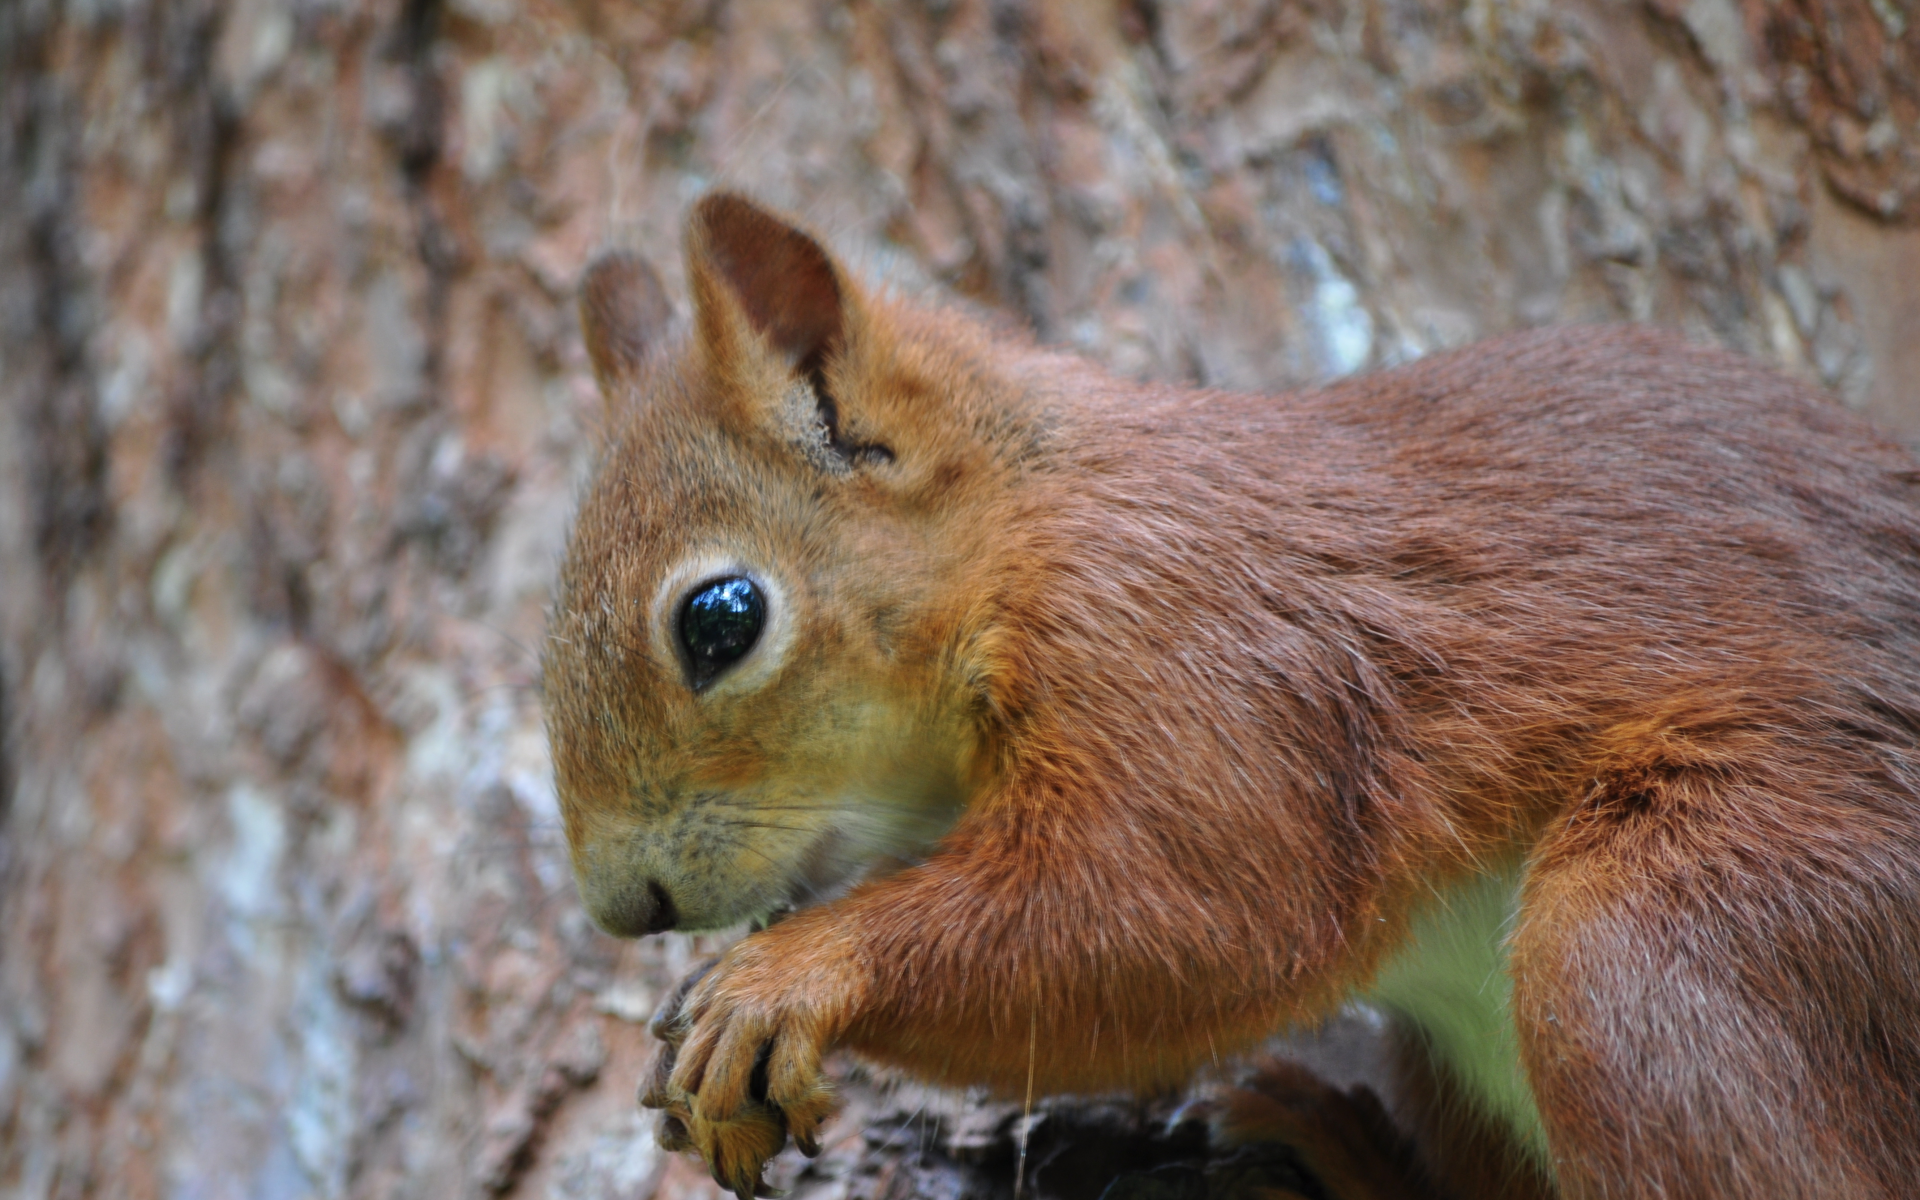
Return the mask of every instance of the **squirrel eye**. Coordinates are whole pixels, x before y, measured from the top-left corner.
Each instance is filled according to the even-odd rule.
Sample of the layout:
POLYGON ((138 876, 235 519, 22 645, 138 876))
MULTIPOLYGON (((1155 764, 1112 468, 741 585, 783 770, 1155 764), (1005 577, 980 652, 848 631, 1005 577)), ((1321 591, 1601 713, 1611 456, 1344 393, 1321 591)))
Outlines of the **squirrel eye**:
POLYGON ((689 658, 693 687, 699 689, 753 648, 765 621, 765 602, 760 591, 750 579, 735 576, 719 579, 702 585, 688 597, 680 617, 679 636, 689 658))

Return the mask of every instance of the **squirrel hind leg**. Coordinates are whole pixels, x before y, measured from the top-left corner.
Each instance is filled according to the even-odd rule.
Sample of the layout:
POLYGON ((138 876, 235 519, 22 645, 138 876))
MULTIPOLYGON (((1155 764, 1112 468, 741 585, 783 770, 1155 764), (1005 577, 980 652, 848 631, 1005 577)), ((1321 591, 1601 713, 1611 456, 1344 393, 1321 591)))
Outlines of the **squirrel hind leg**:
POLYGON ((1279 1143, 1291 1148, 1334 1200, 1452 1200, 1453 1194, 1436 1186, 1423 1168, 1413 1142, 1398 1128, 1375 1092, 1362 1083, 1344 1090, 1329 1084, 1298 1063, 1276 1058, 1264 1064, 1247 1082, 1221 1095, 1213 1122, 1215 1142, 1229 1146, 1279 1143))
POLYGON ((1395 1021, 1392 1035, 1393 1115, 1408 1132, 1408 1142, 1426 1177, 1433 1180, 1434 1194, 1469 1200, 1551 1200, 1560 1193, 1522 1137, 1510 1126, 1487 1113, 1471 1091, 1433 1051, 1424 1032, 1404 1021, 1395 1021))
POLYGON ((1824 762, 1695 769, 1683 762, 1601 778, 1575 814, 1538 846, 1511 946, 1514 1013, 1527 1069, 1562 1183, 1572 1194, 1732 1199, 1758 1195, 1850 1198, 1908 1196, 1920 1172, 1920 1109, 1910 1080, 1920 1077, 1919 927, 1910 918, 1920 887, 1920 820, 1866 768, 1848 776, 1847 746, 1829 746, 1824 762))

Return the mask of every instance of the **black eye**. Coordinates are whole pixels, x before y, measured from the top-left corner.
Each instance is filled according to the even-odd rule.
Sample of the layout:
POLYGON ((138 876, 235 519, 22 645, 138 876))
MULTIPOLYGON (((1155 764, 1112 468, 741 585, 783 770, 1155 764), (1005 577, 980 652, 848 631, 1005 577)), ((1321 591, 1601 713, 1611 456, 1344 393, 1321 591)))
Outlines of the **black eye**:
POLYGON ((679 635, 689 658, 693 687, 700 688, 753 648, 765 621, 765 603, 759 588, 746 577, 727 577, 704 584, 687 599, 680 618, 679 635))

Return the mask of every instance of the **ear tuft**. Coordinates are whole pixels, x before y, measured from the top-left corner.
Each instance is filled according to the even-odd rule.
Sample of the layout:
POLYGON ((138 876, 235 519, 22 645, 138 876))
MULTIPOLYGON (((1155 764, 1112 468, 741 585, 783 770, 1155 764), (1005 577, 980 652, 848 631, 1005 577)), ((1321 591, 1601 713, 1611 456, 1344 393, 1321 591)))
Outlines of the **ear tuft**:
POLYGON ((737 193, 717 192, 704 197, 696 206, 687 231, 697 290, 704 267, 729 291, 749 323, 800 371, 812 371, 837 348, 844 335, 844 298, 839 274, 830 255, 814 238, 737 193))
POLYGON ((579 309, 584 338, 596 378, 610 402, 613 383, 633 375, 672 320, 672 305, 657 274, 644 258, 627 250, 602 253, 589 267, 579 289, 579 309))

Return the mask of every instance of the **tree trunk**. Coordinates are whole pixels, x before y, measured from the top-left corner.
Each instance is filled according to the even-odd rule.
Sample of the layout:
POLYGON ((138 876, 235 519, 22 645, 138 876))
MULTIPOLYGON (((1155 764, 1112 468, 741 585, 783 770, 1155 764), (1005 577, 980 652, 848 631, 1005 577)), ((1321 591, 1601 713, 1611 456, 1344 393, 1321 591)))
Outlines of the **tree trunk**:
POLYGON ((665 984, 714 943, 675 937, 620 944, 595 932, 576 902, 560 834, 536 694, 543 607, 575 492, 596 450, 597 406, 573 313, 573 280, 598 246, 648 252, 677 292, 681 212, 706 187, 741 186, 805 216, 874 280, 1001 307, 1121 372, 1265 390, 1392 363, 1518 325, 1648 320, 1784 364, 1910 439, 1920 435, 1920 16, 1894 0, 1473 0, 1213 0, 1209 3, 819 0, 13 0, 0 6, 0 1047, 0 1191, 25 1197, 623 1196, 697 1193, 691 1168, 666 1166, 631 1100, 650 1047, 640 1023, 665 984))

